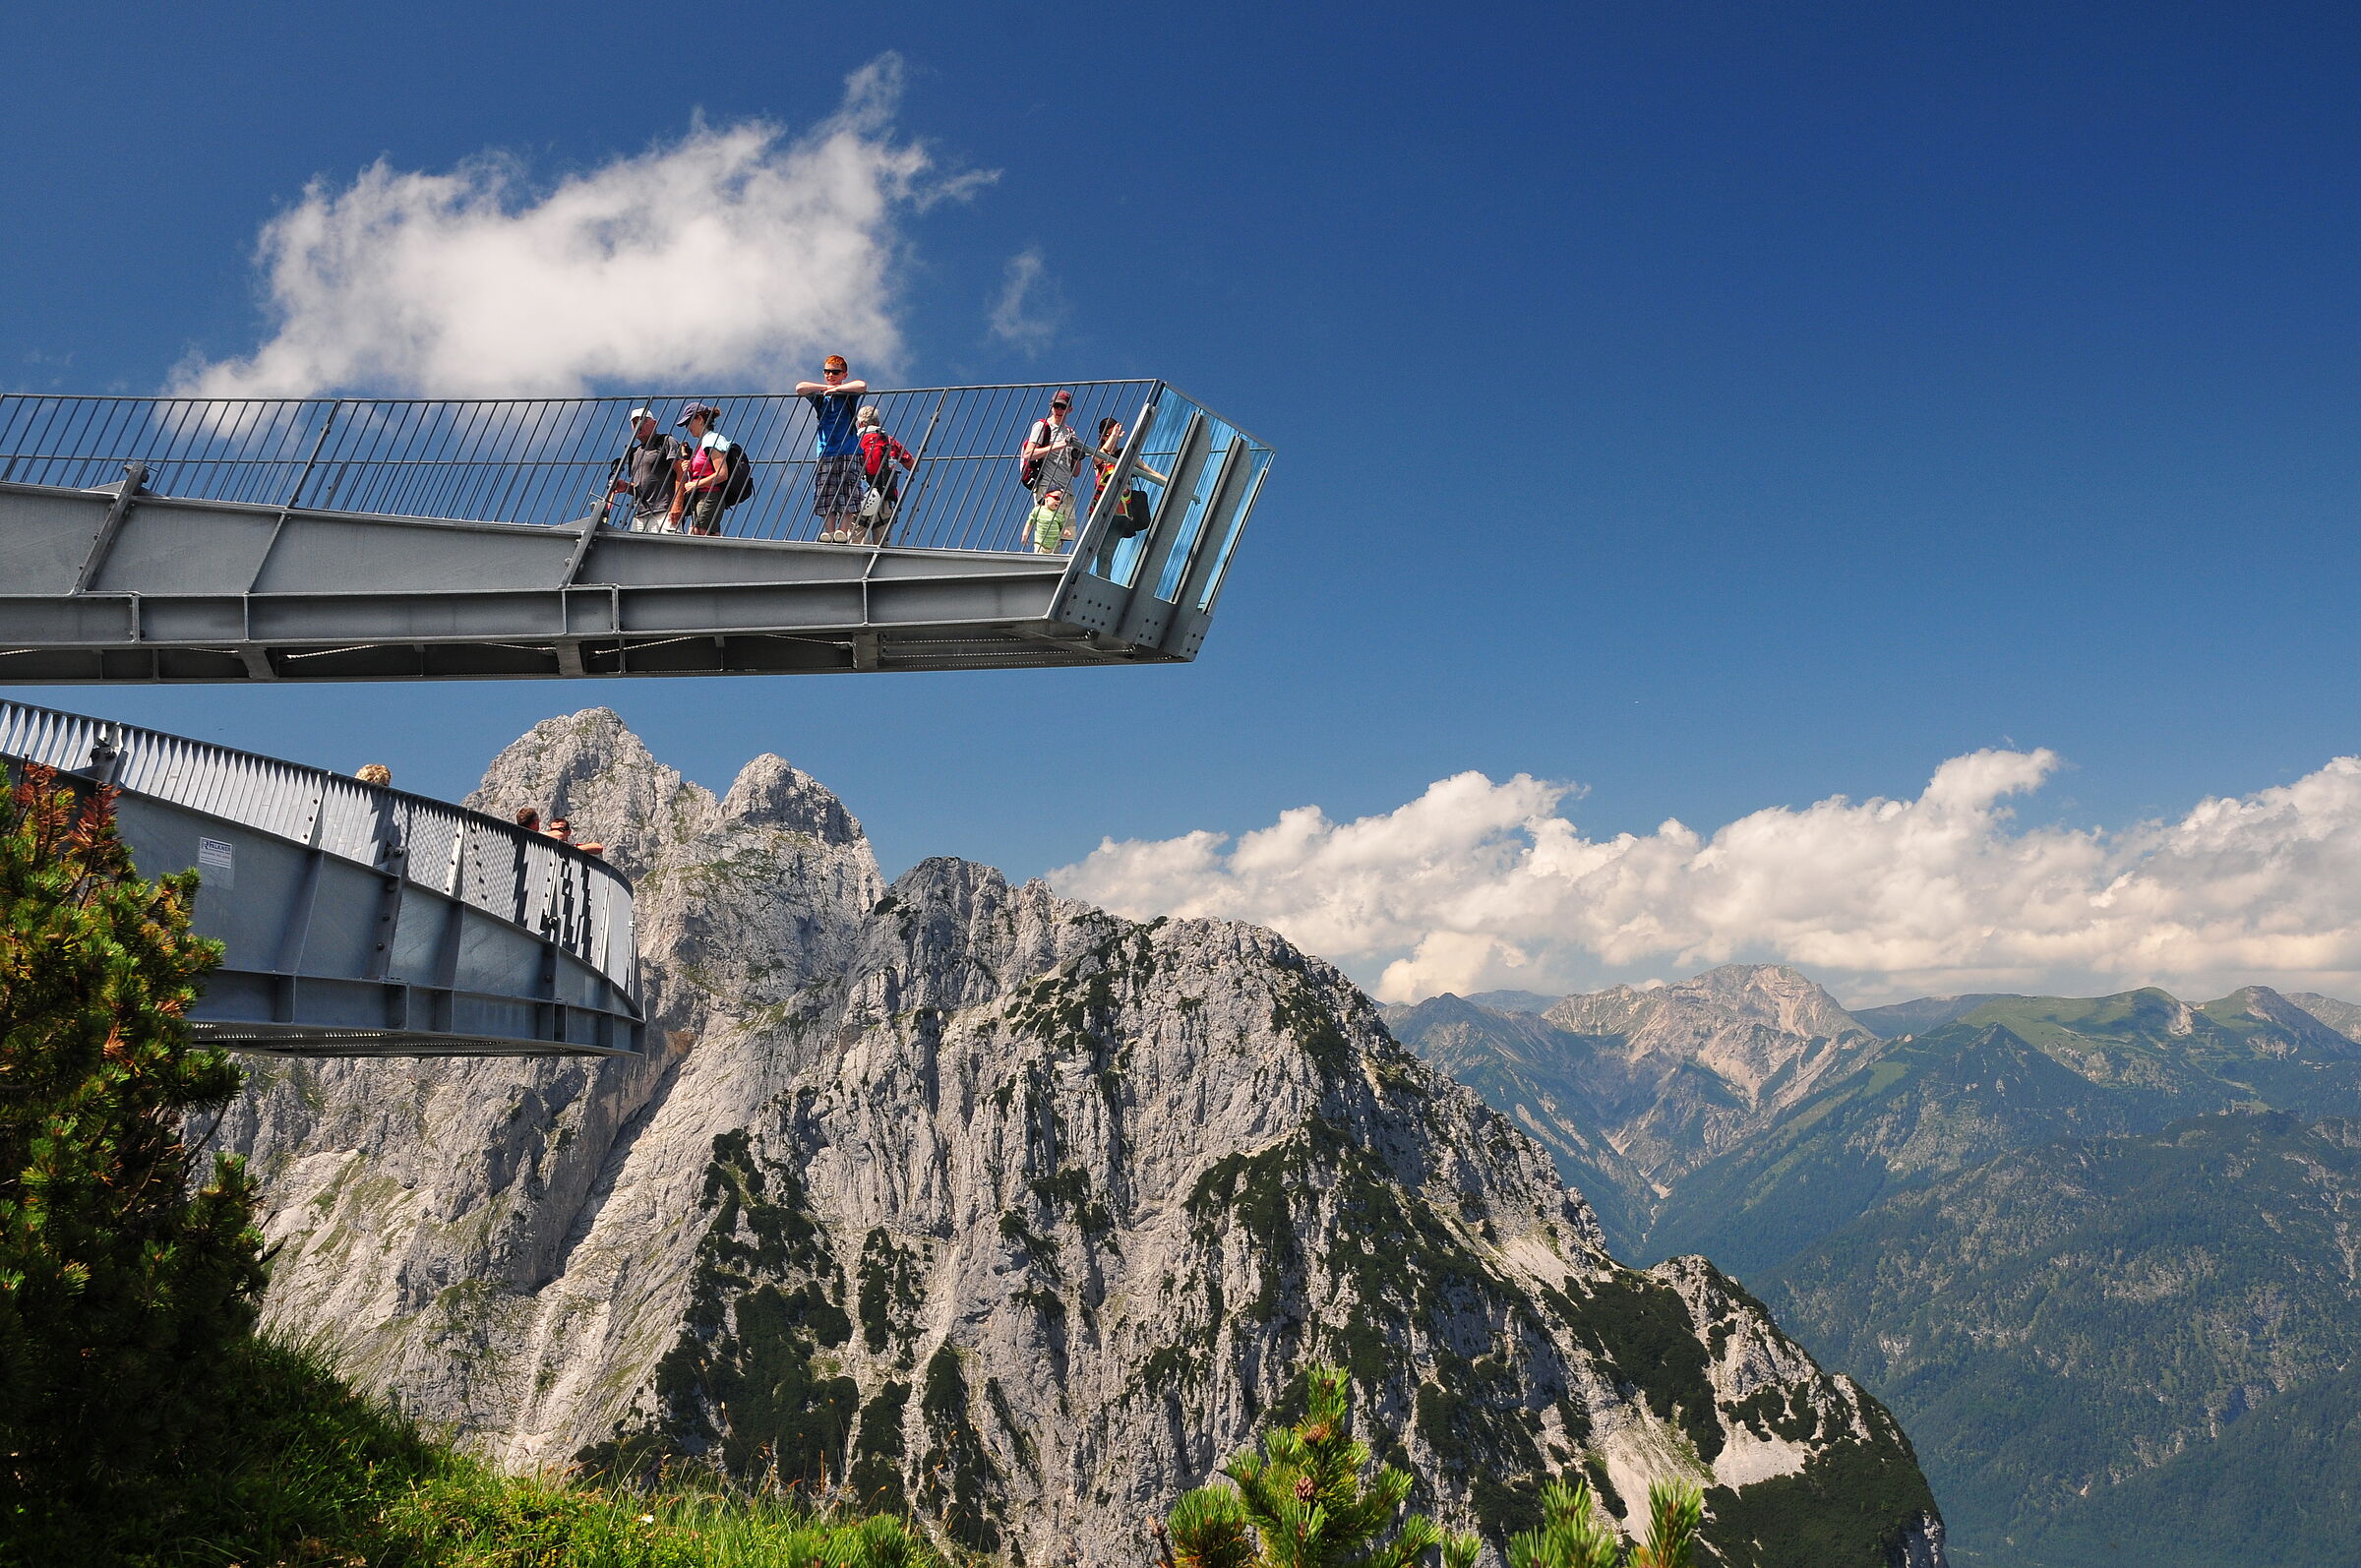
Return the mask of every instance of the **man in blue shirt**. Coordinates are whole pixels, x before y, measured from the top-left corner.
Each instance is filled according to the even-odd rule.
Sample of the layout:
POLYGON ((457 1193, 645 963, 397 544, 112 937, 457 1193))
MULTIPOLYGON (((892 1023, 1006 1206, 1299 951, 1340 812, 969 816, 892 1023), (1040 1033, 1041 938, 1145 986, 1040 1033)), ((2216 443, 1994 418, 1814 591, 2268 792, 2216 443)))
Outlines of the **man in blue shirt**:
POLYGON ((821 382, 801 381, 794 391, 813 404, 817 428, 814 512, 821 518, 821 542, 849 542, 854 536, 865 484, 864 464, 855 423, 859 398, 869 391, 866 382, 849 378, 849 366, 843 356, 831 354, 824 362, 821 382))

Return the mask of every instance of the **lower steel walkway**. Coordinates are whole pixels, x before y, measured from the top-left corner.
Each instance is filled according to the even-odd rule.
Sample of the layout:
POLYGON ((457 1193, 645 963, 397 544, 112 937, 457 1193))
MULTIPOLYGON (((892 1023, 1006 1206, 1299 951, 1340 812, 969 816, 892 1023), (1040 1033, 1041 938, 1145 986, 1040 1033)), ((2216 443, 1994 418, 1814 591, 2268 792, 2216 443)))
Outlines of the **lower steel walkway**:
POLYGON ((632 887, 611 865, 568 844, 461 808, 284 761, 88 717, 0 700, 0 760, 14 784, 34 763, 77 791, 113 787, 117 826, 143 877, 196 870, 195 933, 223 942, 225 955, 189 1014, 194 1035, 208 1045, 303 1055, 633 1055, 643 1046, 632 887))
POLYGON ((0 684, 425 679, 911 670, 1176 662, 1193 658, 1205 637, 1225 574, 1272 457, 1271 449, 1161 382, 1075 383, 1071 423, 1088 446, 1106 418, 1124 432, 1110 473, 1085 468, 1070 553, 1041 556, 1020 548, 1028 508, 1015 453, 1050 399, 1051 386, 874 392, 885 428, 915 455, 884 545, 820 542, 812 409, 796 396, 719 397, 721 429, 752 455, 757 489, 711 538, 614 530, 597 521, 636 398, 481 402, 0 397, 0 684))

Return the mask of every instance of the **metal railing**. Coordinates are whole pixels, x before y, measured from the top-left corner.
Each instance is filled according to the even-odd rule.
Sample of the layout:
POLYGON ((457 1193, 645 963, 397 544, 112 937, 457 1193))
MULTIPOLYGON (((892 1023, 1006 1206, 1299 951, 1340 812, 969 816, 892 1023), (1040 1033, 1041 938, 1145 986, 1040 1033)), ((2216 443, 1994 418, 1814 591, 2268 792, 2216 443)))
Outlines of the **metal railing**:
MULTIPOLYGON (((629 410, 645 402, 670 430, 683 397, 446 401, 346 398, 226 400, 0 394, 0 482, 91 489, 121 482, 127 462, 144 463, 147 492, 165 497, 420 518, 567 526, 603 513, 617 459, 630 442, 629 410)), ((1002 551, 1030 550, 1023 523, 1033 500, 1020 488, 1017 451, 1059 384, 1075 392, 1069 423, 1094 447, 1101 418, 1115 418, 1138 445, 1137 461, 1148 474, 1167 475, 1192 415, 1202 415, 1249 453, 1257 485, 1271 449, 1154 380, 873 391, 857 400, 879 408, 883 428, 917 458, 902 487, 888 542, 901 547, 1002 551)), ((767 540, 817 540, 825 523, 815 508, 818 464, 815 408, 799 394, 701 397, 723 409, 718 428, 753 457, 757 494, 724 514, 723 535, 767 540)), ((1251 485, 1242 504, 1225 504, 1225 558, 1251 502, 1251 485)), ((1093 502, 1091 465, 1085 464, 1077 513, 1093 502)), ((1154 494, 1156 479, 1135 474, 1154 494)))
POLYGON ((226 819, 390 873, 527 929, 587 962, 636 996, 636 951, 631 885, 612 865, 554 839, 468 810, 317 769, 123 724, 0 700, 0 754, 101 777, 115 786, 226 819))

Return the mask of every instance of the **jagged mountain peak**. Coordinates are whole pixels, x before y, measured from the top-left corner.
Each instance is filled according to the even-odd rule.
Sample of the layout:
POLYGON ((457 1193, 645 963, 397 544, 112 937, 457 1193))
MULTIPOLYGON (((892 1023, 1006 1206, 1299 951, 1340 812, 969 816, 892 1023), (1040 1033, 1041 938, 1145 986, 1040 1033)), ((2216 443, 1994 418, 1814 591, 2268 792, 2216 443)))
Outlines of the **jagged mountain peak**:
POLYGON ((541 721, 500 753, 464 805, 507 819, 527 807, 547 817, 570 816, 578 841, 604 843, 606 856, 629 876, 639 876, 673 845, 709 830, 720 807, 713 793, 660 762, 612 709, 600 706, 541 721))
POLYGON ((1543 1015, 1551 1023, 1572 1033, 1627 1036, 1634 1052, 1681 1051, 1710 1040, 1711 1031, 1731 1025, 1760 1026, 1806 1039, 1830 1039, 1866 1033, 1828 992, 1799 971, 1786 966, 1729 964, 1667 985, 1639 987, 1624 985, 1564 998, 1543 1015))
POLYGON ((720 818, 747 825, 806 833, 831 845, 848 846, 866 839, 860 823, 835 795, 812 776, 773 754, 763 754, 746 764, 717 808, 720 818))

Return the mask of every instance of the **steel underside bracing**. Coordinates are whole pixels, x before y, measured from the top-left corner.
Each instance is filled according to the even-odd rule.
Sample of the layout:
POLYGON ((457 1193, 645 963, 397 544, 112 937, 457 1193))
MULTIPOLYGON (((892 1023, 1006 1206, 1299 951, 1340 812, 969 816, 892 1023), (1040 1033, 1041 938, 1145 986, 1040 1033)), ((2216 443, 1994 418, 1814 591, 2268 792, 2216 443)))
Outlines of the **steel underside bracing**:
MULTIPOLYGON (((1173 661, 1186 656, 1146 637, 1133 642, 1056 619, 1068 563, 1060 557, 687 537, 519 525, 372 517, 168 499, 0 485, 0 680, 25 683, 508 678, 947 669, 1173 661)), ((1073 608, 1092 616, 1087 586, 1073 608)))

